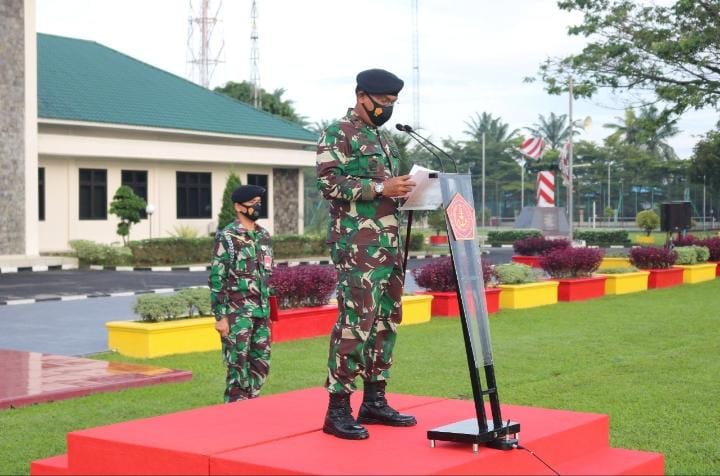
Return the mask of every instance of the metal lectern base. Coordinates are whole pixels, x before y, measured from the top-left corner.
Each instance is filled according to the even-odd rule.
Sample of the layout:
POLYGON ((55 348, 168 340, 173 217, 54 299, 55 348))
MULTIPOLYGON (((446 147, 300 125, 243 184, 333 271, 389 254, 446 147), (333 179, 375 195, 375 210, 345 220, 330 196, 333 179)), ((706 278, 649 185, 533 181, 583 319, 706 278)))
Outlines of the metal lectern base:
POLYGON ((491 420, 487 421, 487 431, 480 431, 477 418, 472 418, 443 426, 428 431, 427 437, 430 441, 431 447, 435 447, 435 441, 448 441, 462 443, 468 443, 473 445, 473 451, 477 454, 480 444, 492 448, 504 450, 509 450, 518 444, 517 434, 520 430, 520 425, 518 422, 508 421, 503 423, 500 427, 496 428, 491 420))

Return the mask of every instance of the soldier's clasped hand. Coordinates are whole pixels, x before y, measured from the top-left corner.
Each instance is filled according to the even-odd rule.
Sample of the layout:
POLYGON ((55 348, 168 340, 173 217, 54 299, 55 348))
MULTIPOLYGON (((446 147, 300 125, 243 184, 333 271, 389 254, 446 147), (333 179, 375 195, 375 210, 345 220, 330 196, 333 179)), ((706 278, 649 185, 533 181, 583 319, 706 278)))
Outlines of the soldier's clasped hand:
POLYGON ((405 195, 411 191, 416 184, 416 183, 411 180, 409 175, 404 175, 391 178, 385 181, 384 184, 383 196, 390 197, 400 197, 405 195))

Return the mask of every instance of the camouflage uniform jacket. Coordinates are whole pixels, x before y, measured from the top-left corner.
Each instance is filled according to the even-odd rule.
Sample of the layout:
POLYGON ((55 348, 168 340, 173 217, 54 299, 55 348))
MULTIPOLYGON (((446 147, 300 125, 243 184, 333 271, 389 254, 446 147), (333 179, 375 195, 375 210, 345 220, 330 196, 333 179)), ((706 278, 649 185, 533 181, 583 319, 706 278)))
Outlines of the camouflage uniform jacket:
POLYGON ((217 321, 228 314, 265 318, 269 316, 269 296, 268 279, 272 271, 273 257, 270 235, 264 228, 257 226, 255 230, 247 230, 237 220, 216 233, 209 283, 212 309, 217 321))
POLYGON ((317 186, 325 199, 329 201, 330 215, 328 242, 344 245, 377 245, 387 247, 397 247, 399 214, 396 200, 388 197, 378 196, 374 190, 374 185, 399 174, 399 151, 389 135, 363 122, 351 108, 346 116, 328 126, 321 135, 317 148, 317 186))

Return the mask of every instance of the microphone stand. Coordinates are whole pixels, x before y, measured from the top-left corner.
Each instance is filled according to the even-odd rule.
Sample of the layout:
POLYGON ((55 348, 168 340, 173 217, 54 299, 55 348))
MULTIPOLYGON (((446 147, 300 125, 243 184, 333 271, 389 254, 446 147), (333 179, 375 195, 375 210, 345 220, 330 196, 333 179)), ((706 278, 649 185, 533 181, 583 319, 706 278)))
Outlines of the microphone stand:
MULTIPOLYGON (((416 141, 434 157, 435 157, 440 165, 440 169, 442 173, 445 173, 444 163, 440 157, 431 149, 419 139, 412 134, 412 129, 409 125, 396 124, 396 127, 399 131, 407 133, 410 137, 416 141)), ((405 247, 403 261, 403 267, 404 277, 407 273, 407 264, 409 251, 409 247, 411 235, 411 228, 414 214, 414 210, 408 210, 408 220, 405 241, 405 247)))
MULTIPOLYGON (((453 157, 451 156, 441 148, 433 143, 429 140, 418 133, 409 125, 404 125, 402 129, 412 136, 427 149, 427 148, 421 141, 421 140, 428 144, 440 152, 446 157, 448 158, 453 165, 456 174, 458 170, 457 164, 453 157)), ((439 157, 435 154, 432 154, 437 157, 439 157)))

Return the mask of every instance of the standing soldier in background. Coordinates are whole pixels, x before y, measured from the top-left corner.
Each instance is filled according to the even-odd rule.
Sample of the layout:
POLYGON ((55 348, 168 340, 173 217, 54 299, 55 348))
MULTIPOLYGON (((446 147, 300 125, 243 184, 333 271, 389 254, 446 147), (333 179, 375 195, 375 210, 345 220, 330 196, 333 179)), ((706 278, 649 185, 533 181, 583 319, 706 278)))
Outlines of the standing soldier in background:
POLYGON ((397 326, 401 321, 401 302, 403 287, 402 253, 398 234, 399 216, 397 199, 410 191, 415 184, 406 176, 398 176, 399 152, 391 137, 378 128, 391 117, 394 104, 404 83, 392 73, 379 69, 372 69, 357 74, 356 103, 343 118, 328 126, 319 139, 317 151, 317 185, 324 198, 328 200, 331 218, 328 235, 331 257, 338 273, 337 293, 339 316, 331 334, 326 385, 330 398, 323 431, 344 439, 366 439, 369 435, 361 423, 411 427, 417 423, 413 416, 401 414, 388 405, 385 396, 386 380, 389 376, 397 326), (359 374, 363 379, 364 395, 357 421, 353 418, 349 400, 352 392, 356 389, 354 381, 359 374))
POLYGON ((262 208, 261 198, 266 189, 253 185, 245 185, 237 188, 232 194, 237 220, 217 232, 209 281, 211 293, 211 302, 216 321, 215 327, 221 337, 223 358, 228 369, 224 402, 231 402, 257 397, 269 371, 271 340, 269 322, 269 290, 267 282, 272 270, 272 249, 269 232, 255 223, 262 208))

